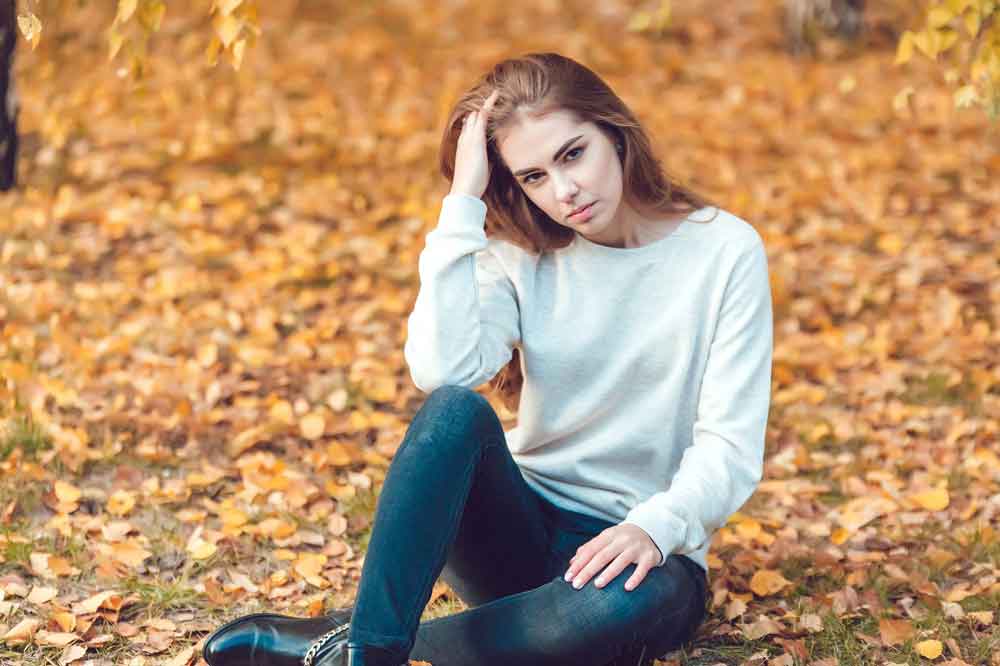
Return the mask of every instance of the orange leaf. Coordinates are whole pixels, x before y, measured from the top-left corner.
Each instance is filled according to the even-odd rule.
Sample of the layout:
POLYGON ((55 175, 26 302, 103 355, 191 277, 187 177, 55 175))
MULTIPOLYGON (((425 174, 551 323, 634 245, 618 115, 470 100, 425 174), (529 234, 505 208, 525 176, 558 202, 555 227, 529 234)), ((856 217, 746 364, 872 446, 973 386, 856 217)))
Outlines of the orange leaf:
POLYGON ((753 576, 750 583, 751 590, 758 596, 766 596, 774 594, 780 591, 791 583, 782 576, 779 571, 771 570, 758 570, 753 576))
POLYGON ((885 646, 893 646, 901 644, 910 638, 915 634, 915 629, 909 621, 900 619, 884 619, 879 620, 879 629, 881 640, 885 646))

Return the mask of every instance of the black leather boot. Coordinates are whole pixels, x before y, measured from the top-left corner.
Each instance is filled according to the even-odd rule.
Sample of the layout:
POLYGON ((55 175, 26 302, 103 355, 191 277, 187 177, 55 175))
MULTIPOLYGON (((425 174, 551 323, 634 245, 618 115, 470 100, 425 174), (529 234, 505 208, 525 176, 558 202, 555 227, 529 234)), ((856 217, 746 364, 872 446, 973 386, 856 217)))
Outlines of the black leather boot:
POLYGON ((270 613, 259 613, 247 615, 233 620, 220 627, 207 638, 203 647, 203 657, 210 666, 303 666, 303 660, 312 645, 317 642, 317 647, 313 651, 313 664, 318 663, 317 658, 330 652, 340 643, 339 652, 346 643, 347 630, 353 607, 334 610, 326 615, 310 618, 299 618, 270 613), (326 636, 322 643, 316 639, 326 636))
POLYGON ((390 651, 380 647, 358 645, 351 643, 346 646, 346 661, 328 661, 316 666, 408 666, 409 660, 401 660, 390 651))

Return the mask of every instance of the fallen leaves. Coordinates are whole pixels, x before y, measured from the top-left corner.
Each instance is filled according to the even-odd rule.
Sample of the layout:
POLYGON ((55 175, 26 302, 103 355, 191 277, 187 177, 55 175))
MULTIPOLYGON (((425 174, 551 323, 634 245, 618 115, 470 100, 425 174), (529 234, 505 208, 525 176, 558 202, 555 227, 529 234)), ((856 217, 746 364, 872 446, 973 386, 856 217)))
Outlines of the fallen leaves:
POLYGON ((940 640, 933 639, 918 641, 915 645, 915 649, 920 655, 929 659, 935 659, 943 654, 943 646, 940 640))
MULTIPOLYGON (((778 54, 766 25, 779 3, 673 16, 677 34, 608 41, 537 6, 499 7, 479 2, 475 20, 449 5, 385 8, 394 30, 352 17, 350 37, 333 30, 316 40, 301 33, 329 27, 268 15, 273 50, 257 51, 253 78, 207 79, 168 30, 153 57, 162 76, 141 100, 89 59, 88 47, 68 30, 65 67, 26 52, 14 65, 32 83, 22 91, 26 145, 21 166, 26 186, 0 203, 0 404, 19 402, 50 443, 25 435, 0 464, 0 477, 18 485, 0 497, 0 562, 24 580, 0 579, 2 632, 23 646, 34 640, 65 664, 102 652, 108 634, 129 641, 136 663, 191 664, 191 644, 208 629, 183 614, 245 601, 319 614, 333 593, 349 595, 358 575, 357 540, 370 525, 371 501, 421 396, 408 381, 400 350, 417 284, 416 257, 440 202, 433 126, 462 85, 446 49, 427 48, 456 38, 432 26, 460 26, 464 49, 514 14, 583 46, 596 68, 631 72, 629 100, 664 150, 667 169, 699 178, 701 188, 760 230, 768 249, 775 313, 774 383, 764 479, 752 500, 713 535, 710 642, 728 634, 766 644, 748 663, 824 662, 804 649, 830 643, 823 617, 843 623, 872 663, 905 662, 902 650, 941 643, 935 663, 958 663, 962 656, 932 624, 943 615, 965 650, 974 632, 996 632, 998 490, 998 313, 997 158, 978 117, 953 112, 950 91, 927 79, 892 101, 903 80, 885 66, 893 55, 878 47, 804 64, 778 54), (136 585, 155 622, 121 622, 122 586, 136 585), (335 75, 337 87, 307 85, 335 75)), ((214 17, 213 34, 235 59, 247 34, 242 19, 224 10, 214 17)), ((594 19, 625 27, 630 18, 613 2, 594 19)), ((0 429, 31 430, 0 409, 0 429)), ((122 20, 138 21, 138 4, 122 20)))
POLYGON ((770 570, 758 570, 754 574, 750 582, 750 587, 757 596, 767 596, 775 594, 779 592, 792 583, 785 579, 778 571, 770 570))
POLYGON ((887 646, 893 646, 901 644, 914 636, 916 631, 911 622, 903 619, 894 619, 884 618, 879 620, 879 631, 882 642, 887 646))

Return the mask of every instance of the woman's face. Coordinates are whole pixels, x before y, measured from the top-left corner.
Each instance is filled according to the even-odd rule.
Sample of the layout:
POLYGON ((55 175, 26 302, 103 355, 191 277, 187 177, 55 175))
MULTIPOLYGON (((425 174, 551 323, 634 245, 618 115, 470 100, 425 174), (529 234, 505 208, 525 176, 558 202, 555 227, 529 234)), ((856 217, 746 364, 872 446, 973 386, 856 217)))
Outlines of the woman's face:
POLYGON ((516 124, 498 133, 497 147, 505 163, 527 197, 555 222, 573 229, 593 242, 621 247, 624 236, 622 220, 634 213, 623 202, 623 177, 622 166, 613 142, 592 122, 578 122, 570 111, 557 110, 538 118, 522 117, 516 124), (581 214, 570 215, 574 210, 589 204, 590 208, 581 214))

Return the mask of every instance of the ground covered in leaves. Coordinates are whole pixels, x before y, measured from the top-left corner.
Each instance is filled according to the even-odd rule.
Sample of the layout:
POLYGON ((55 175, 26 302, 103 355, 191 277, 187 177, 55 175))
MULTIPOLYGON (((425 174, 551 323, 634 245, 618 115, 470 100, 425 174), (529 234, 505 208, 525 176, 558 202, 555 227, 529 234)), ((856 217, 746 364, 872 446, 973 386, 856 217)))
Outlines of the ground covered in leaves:
MULTIPOLYGON (((549 49, 580 59, 604 76, 647 125, 670 173, 756 226, 768 247, 775 309, 775 363, 765 478, 753 499, 712 539, 713 609, 694 642, 665 664, 998 664, 1000 449, 1000 157, 997 131, 978 109, 953 110, 950 86, 931 62, 892 66, 901 17, 887 10, 870 11, 866 36, 856 45, 823 38, 813 58, 787 54, 776 2, 756 0, 719 7, 707 2, 675 3, 671 26, 661 34, 626 31, 639 2, 279 3, 261 9, 262 37, 238 70, 205 67, 202 11, 171 8, 153 42, 146 85, 138 89, 106 63, 99 7, 52 22, 36 52, 21 50, 16 69, 22 104, 21 188, 0 200, 0 663, 186 665, 199 662, 203 636, 224 620, 260 609, 309 616, 352 602, 379 483, 423 395, 412 385, 402 355, 406 318, 419 286, 415 263, 447 187, 435 170, 443 116, 460 91, 498 58, 549 49)), ((425 618, 458 611, 464 606, 439 582, 425 618)))

